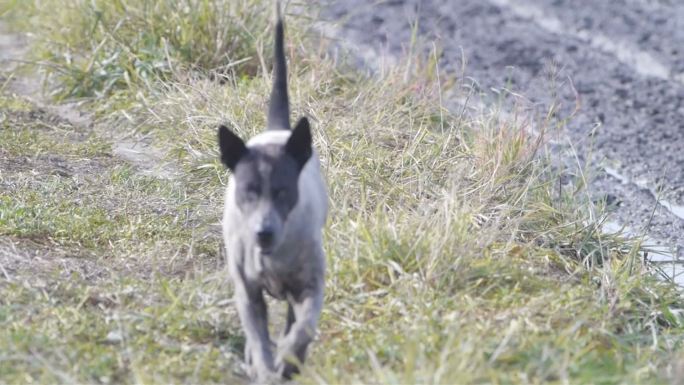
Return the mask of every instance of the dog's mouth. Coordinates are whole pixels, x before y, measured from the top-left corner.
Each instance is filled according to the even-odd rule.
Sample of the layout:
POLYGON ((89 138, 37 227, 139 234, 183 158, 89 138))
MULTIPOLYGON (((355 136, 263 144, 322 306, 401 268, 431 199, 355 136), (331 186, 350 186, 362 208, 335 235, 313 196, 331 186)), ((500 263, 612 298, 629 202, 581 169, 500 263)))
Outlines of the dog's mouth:
POLYGON ((259 253, 263 255, 271 255, 273 252, 273 248, 272 246, 266 247, 259 245, 258 248, 259 253))

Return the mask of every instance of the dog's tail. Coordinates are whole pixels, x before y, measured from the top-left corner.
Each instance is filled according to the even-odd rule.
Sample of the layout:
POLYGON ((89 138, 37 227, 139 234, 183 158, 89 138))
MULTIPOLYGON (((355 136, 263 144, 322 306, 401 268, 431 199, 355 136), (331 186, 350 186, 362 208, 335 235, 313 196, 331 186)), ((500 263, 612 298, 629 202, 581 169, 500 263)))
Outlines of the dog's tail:
POLYGON ((267 124, 267 129, 272 130, 283 129, 290 130, 289 111, 289 106, 287 86, 287 72, 285 55, 284 50, 284 30, 280 7, 280 1, 275 0, 276 18, 274 52, 274 63, 273 86, 270 101, 267 124))

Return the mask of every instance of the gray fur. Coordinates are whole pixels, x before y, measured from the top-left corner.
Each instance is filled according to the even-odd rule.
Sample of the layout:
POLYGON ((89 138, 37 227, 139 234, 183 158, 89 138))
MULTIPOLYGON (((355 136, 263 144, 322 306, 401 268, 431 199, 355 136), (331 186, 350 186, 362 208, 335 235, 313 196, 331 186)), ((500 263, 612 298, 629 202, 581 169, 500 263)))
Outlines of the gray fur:
MULTIPOLYGON (((321 173, 317 154, 312 150, 310 129, 307 118, 301 118, 294 130, 268 130, 252 138, 247 144, 225 127, 219 128, 219 142, 222 162, 233 171, 226 190, 223 223, 223 233, 228 259, 229 272, 234 284, 235 301, 246 339, 245 358, 249 375, 260 383, 278 378, 290 378, 304 361, 308 345, 314 339, 323 301, 325 262, 321 233, 327 217, 328 206, 326 189, 321 173), (274 351, 268 329, 268 313, 263 291, 277 299, 287 301, 288 311, 285 327, 274 351)), ((272 101, 269 113, 269 129, 273 123, 270 113, 278 111, 278 127, 289 127, 289 118, 281 116, 283 104, 287 110, 286 85, 284 103, 280 92, 275 92, 280 78, 277 63, 273 97, 281 98, 279 102, 272 101)), ((282 49, 282 34, 278 38, 278 26, 276 32, 276 57, 279 43, 282 49)), ((284 55, 281 70, 285 72, 284 55)))

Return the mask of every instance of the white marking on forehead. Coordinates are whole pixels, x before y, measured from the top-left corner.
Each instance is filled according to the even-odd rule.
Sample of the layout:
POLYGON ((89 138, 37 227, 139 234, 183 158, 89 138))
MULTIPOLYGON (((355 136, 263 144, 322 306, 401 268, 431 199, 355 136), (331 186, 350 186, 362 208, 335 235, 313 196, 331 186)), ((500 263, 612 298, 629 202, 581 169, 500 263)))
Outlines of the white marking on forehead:
POLYGON ((269 130, 261 133, 253 137, 247 142, 247 146, 250 147, 262 145, 284 145, 287 141, 291 134, 291 131, 287 130, 269 130))

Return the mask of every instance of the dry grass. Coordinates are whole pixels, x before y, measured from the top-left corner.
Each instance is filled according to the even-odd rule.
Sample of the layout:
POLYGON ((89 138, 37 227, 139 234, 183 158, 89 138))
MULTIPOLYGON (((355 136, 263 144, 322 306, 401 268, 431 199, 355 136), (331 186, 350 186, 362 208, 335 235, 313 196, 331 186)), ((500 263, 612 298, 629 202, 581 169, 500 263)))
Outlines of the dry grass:
MULTIPOLYGON (((558 192, 559 173, 550 166, 543 141, 526 135, 526 122, 503 116, 495 109, 454 114, 440 106, 448 82, 438 80, 432 63, 415 57, 378 77, 367 77, 327 58, 325 44, 300 27, 301 17, 287 16, 293 114, 312 117, 316 145, 329 186, 332 215, 324 236, 329 265, 326 300, 319 336, 299 383, 661 383, 673 380, 681 358, 684 301, 672 285, 656 279, 640 258, 638 242, 600 233, 605 214, 571 178, 567 187, 558 192)), ((95 281, 77 273, 66 280, 56 265, 42 284, 29 281, 32 265, 16 267, 2 285, 0 350, 17 352, 0 357, 0 376, 10 382, 229 382, 240 378, 239 357, 242 340, 219 259, 219 239, 214 227, 221 209, 226 172, 218 161, 214 129, 222 121, 246 138, 261 130, 270 82, 261 64, 227 73, 214 70, 236 57, 228 53, 218 64, 202 64, 177 56, 182 63, 158 81, 125 86, 109 98, 94 99, 92 107, 100 112, 99 125, 146 133, 175 160, 182 174, 173 182, 142 176, 123 165, 107 165, 86 183, 89 200, 76 200, 72 181, 59 182, 57 200, 32 199, 26 190, 0 203, 0 235, 20 246, 35 224, 5 220, 18 217, 16 201, 28 210, 45 210, 41 220, 83 217, 88 228, 97 228, 98 214, 109 218, 104 232, 74 230, 77 220, 42 228, 40 236, 60 248, 89 249, 89 259, 104 262, 103 276, 95 281)), ((263 2, 201 1, 211 7, 231 6, 248 16, 253 27, 269 24, 263 2)), ((33 150, 22 154, 22 123, 9 119, 2 134, 18 142, 0 146, 7 160, 23 156, 39 161, 33 150)), ((84 61, 99 57, 98 39, 68 31, 60 34, 84 61)), ((93 22, 85 1, 72 0, 62 16, 93 22)), ((265 58, 259 40, 245 39, 237 51, 265 58)), ((123 1, 125 15, 153 3, 168 10, 172 2, 123 1)), ((34 15, 30 22, 54 20, 39 9, 28 7, 21 11, 34 15)), ((43 189, 54 188, 40 176, 23 175, 22 179, 43 189)), ((143 17, 141 34, 155 32, 156 19, 143 17)), ((122 41, 105 40, 105 50, 138 38, 121 35, 122 41)), ((81 149, 77 144, 63 149, 70 164, 81 149)), ((41 45, 55 58, 62 51, 59 45, 41 45)), ((77 75, 56 85, 83 84, 77 75)), ((450 92, 458 96, 465 92, 452 80, 450 92)), ((62 74, 72 65, 56 60, 62 74)), ((96 161, 102 147, 86 157, 96 161)))

